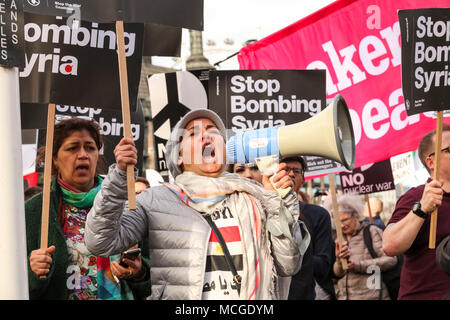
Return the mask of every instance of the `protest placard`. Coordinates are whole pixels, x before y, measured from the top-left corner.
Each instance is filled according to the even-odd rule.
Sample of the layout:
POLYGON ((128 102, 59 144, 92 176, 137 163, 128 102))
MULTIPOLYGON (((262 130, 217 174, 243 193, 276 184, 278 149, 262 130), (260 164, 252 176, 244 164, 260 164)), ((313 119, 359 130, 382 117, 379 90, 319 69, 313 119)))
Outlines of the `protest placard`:
POLYGON ((49 0, 26 0, 24 4, 25 11, 35 13, 53 16, 75 17, 79 20, 94 21, 102 23, 109 23, 117 21, 144 23, 149 22, 157 24, 166 25, 198 30, 203 30, 203 0, 138 0, 71 0, 67 1, 49 0))
POLYGON ((4 0, 0 2, 0 65, 11 67, 22 67, 24 64, 23 17, 23 0, 4 0))
POLYGON ((440 111, 450 109, 450 72, 449 68, 450 54, 450 8, 432 8, 428 9, 422 9, 400 10, 398 14, 401 32, 402 54, 402 86, 406 109, 408 116, 429 111, 440 111))
POLYGON ((341 172, 340 175, 342 189, 344 193, 351 193, 366 194, 391 190, 395 190, 395 186, 390 159, 388 159, 369 165, 367 165, 357 168, 350 172, 341 172))
POLYGON ((188 71, 181 71, 174 73, 165 73, 155 74, 148 77, 149 94, 151 107, 151 115, 153 124, 155 152, 155 168, 163 177, 167 178, 168 174, 165 158, 165 146, 171 134, 171 130, 181 118, 188 112, 193 109, 202 108, 207 108, 208 104, 207 92, 204 85, 198 76, 202 78, 207 77, 207 71, 197 72, 196 75, 188 71))
MULTIPOLYGON (((89 107, 84 107, 64 105, 55 105, 55 121, 60 121, 72 117, 78 117, 86 119, 93 119, 99 124, 104 145, 100 153, 104 161, 103 166, 99 172, 101 174, 106 174, 108 166, 115 163, 114 150, 115 146, 119 143, 123 136, 123 125, 121 112, 117 110, 105 109, 89 107)), ((31 104, 21 103, 21 125, 23 130, 39 129, 38 137, 35 142, 37 147, 45 145, 46 123, 48 107, 42 104, 31 104)), ((132 134, 138 153, 138 162, 136 166, 141 173, 143 168, 144 128, 144 116, 141 103, 139 101, 137 111, 131 113, 131 124, 132 134)), ((39 172, 43 169, 38 167, 39 172)))
MULTIPOLYGON (((26 13, 24 32, 26 47, 24 68, 20 69, 21 103, 51 103, 81 106, 88 106, 121 110, 121 102, 116 40, 115 25, 81 21, 77 29, 67 25, 67 18, 55 17, 26 13)), ((135 111, 139 85, 142 59, 142 46, 143 26, 138 24, 125 24, 125 51, 127 58, 127 65, 129 85, 130 107, 131 111, 135 111)))

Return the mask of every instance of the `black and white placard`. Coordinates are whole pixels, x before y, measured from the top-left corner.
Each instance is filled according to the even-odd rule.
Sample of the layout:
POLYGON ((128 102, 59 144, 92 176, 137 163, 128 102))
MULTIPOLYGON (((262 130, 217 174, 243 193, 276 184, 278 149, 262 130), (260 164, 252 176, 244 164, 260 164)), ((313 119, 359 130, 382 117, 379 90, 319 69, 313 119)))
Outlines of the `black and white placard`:
POLYGON ((406 109, 408 116, 428 111, 441 111, 450 109, 450 8, 432 8, 424 9, 399 10, 398 14, 401 32, 402 60, 402 86, 406 109))
MULTIPOLYGON (((105 109, 121 109, 121 101, 115 25, 81 21, 80 25, 64 17, 54 17, 35 14, 25 13, 24 39, 26 44, 25 63, 19 74, 20 80, 20 99, 22 103, 51 103, 82 106, 97 107, 105 109)), ((125 53, 127 57, 127 64, 130 104, 130 110, 134 111, 136 107, 142 60, 142 50, 143 24, 125 24, 125 53)))
MULTIPOLYGON (((107 167, 115 162, 113 150, 123 137, 123 129, 122 114, 120 110, 103 109, 92 107, 82 107, 66 105, 56 105, 55 114, 55 122, 72 117, 77 117, 96 120, 99 125, 104 144, 101 154, 103 155, 104 163, 103 171, 99 173, 106 173, 107 167)), ((45 146, 45 129, 47 125, 47 118, 48 106, 41 104, 31 104, 21 103, 21 123, 22 129, 39 129, 39 137, 38 142, 39 146, 45 146)), ((138 153, 138 163, 136 166, 142 175, 143 164, 144 132, 144 115, 142 105, 138 102, 136 111, 131 113, 131 128, 132 134, 138 153)))
POLYGON ((0 0, 0 65, 11 67, 23 67, 24 63, 24 39, 23 32, 24 34, 23 17, 23 0, 0 0))
POLYGON ((25 0, 25 11, 35 13, 56 16, 74 17, 80 20, 101 22, 102 23, 109 23, 120 20, 127 22, 135 22, 142 23, 149 22, 164 25, 168 25, 190 29, 203 30, 203 0, 95 0, 70 0, 66 1, 56 0, 25 0))

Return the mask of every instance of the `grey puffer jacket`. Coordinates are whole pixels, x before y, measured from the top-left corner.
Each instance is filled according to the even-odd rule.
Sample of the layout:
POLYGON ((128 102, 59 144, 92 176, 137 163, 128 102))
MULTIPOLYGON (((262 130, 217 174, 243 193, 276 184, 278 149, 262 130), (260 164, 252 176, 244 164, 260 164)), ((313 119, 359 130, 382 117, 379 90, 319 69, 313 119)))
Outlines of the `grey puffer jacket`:
MULTIPOLYGON (((150 263, 152 291, 150 299, 201 299, 206 265, 206 254, 211 231, 209 225, 201 215, 183 202, 165 186, 152 187, 139 194, 136 199, 137 207, 135 211, 129 211, 127 206, 126 177, 125 173, 112 165, 95 200, 94 205, 87 217, 85 241, 88 249, 96 255, 105 256, 118 253, 143 239, 148 235, 150 252, 150 263)), ((294 248, 283 237, 271 242, 270 250, 275 262, 271 261, 275 282, 280 276, 285 277, 297 273, 301 265, 301 255, 298 247, 294 248)), ((275 287, 272 299, 278 299, 283 296, 283 283, 272 284, 266 283, 263 285, 275 287)), ((298 204, 294 197, 286 196, 285 202, 288 209, 298 213, 298 207, 290 207, 298 204)), ((271 268, 270 264, 260 270, 266 270, 271 268)), ((297 244, 302 240, 295 235, 297 244)), ((264 260, 259 263, 269 263, 264 260)))

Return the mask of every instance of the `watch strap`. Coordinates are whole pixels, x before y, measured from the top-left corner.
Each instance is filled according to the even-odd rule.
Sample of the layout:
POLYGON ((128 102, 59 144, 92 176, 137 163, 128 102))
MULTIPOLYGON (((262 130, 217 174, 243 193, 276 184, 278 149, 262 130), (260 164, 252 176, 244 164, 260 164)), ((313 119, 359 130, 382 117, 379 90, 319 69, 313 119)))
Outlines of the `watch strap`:
POLYGON ((425 219, 428 217, 428 214, 421 210, 420 202, 415 203, 414 205, 413 208, 413 213, 422 218, 425 219), (418 206, 417 204, 418 203, 418 206))

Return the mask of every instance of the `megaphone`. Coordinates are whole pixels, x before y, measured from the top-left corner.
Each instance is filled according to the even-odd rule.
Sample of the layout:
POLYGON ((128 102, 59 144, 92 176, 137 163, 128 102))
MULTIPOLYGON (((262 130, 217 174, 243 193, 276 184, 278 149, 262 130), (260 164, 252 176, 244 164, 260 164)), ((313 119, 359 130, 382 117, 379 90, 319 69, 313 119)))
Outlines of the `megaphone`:
POLYGON ((348 170, 352 170, 355 162, 355 142, 352 124, 350 114, 346 103, 344 99, 341 95, 336 95, 324 110, 315 116, 304 121, 290 125, 281 127, 275 127, 239 132, 228 140, 226 144, 227 159, 229 163, 244 163, 253 162, 259 158, 275 155, 281 158, 286 157, 304 155, 318 156, 334 160, 340 163, 348 170))

